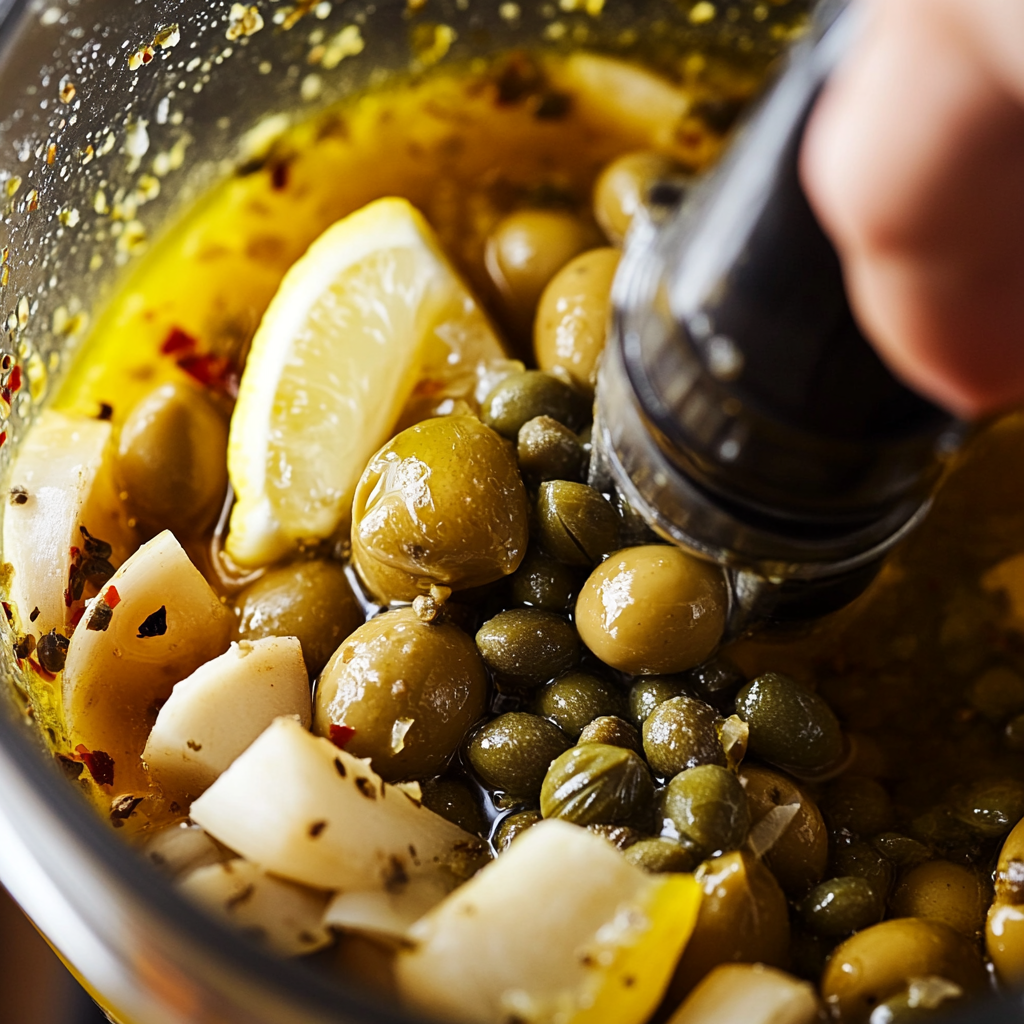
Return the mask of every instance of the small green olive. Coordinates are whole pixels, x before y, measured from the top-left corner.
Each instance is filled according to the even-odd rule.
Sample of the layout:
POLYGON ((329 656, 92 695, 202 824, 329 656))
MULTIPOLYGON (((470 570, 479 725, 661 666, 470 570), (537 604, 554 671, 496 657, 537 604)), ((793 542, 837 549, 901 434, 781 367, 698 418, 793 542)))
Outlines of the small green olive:
POLYGON ((569 565, 589 568, 619 546, 620 519, 614 507, 594 489, 584 484, 565 480, 553 480, 541 484, 536 504, 537 536, 542 546, 556 558, 569 565))
POLYGON ((505 851, 517 837, 534 825, 543 820, 538 810, 526 810, 514 813, 502 818, 494 833, 492 842, 495 849, 500 853, 505 851))
POLYGON ((883 906, 869 882, 860 877, 850 876, 828 880, 817 885, 800 903, 799 912, 806 927, 815 932, 826 937, 838 938, 860 930, 878 922, 882 913, 883 906))
POLYGON ((550 719, 568 736, 575 740, 579 738, 585 726, 602 716, 615 716, 624 709, 624 697, 612 683, 591 675, 575 672, 560 678, 540 689, 535 696, 532 710, 537 714, 550 719))
POLYGON ((871 842, 855 841, 848 845, 838 844, 832 849, 831 864, 832 874, 837 877, 855 876, 864 879, 871 887, 875 893, 880 905, 884 905, 893 885, 895 873, 892 863, 885 858, 871 842))
POLYGON ((602 172, 595 185, 593 201, 595 218, 610 241, 616 245, 621 245, 636 213, 647 205, 649 192, 652 186, 661 181, 679 176, 682 170, 678 164, 656 152, 638 151, 621 156, 609 164, 602 172))
POLYGON ((240 593, 234 601, 239 614, 236 629, 236 639, 253 640, 276 636, 296 636, 299 640, 310 677, 316 677, 343 640, 364 623, 364 614, 352 591, 342 566, 332 561, 318 559, 298 561, 270 570, 240 593))
POLYGON ((927 978, 913 980, 906 990, 880 1004, 871 1013, 867 1024, 931 1024, 939 1015, 944 1019, 947 1011, 951 1010, 965 997, 959 986, 940 978, 927 978))
POLYGON ((476 634, 476 642, 486 664, 501 682, 518 687, 536 687, 573 669, 579 663, 580 651, 579 639, 571 624, 560 616, 539 609, 527 608, 505 610, 487 621, 476 634))
POLYGON ((618 551, 596 568, 585 583, 576 604, 576 623, 581 637, 589 649, 609 666, 631 674, 655 674, 681 672, 705 661, 715 649, 725 628, 727 596, 722 570, 669 545, 644 545, 618 551))
POLYGON ((645 721, 642 729, 644 752, 651 767, 659 775, 669 778, 688 768, 704 764, 726 765, 726 758, 718 733, 721 721, 716 711, 707 704, 686 696, 679 696, 658 705, 645 721))
POLYGON ((842 833, 868 837, 885 831, 892 826, 894 816, 891 800, 885 788, 874 779, 851 775, 844 775, 829 784, 819 804, 821 811, 832 833, 842 833))
POLYGON ((115 471, 119 486, 127 495, 128 508, 149 533, 169 528, 180 540, 200 536, 209 528, 222 507, 227 489, 226 455, 229 429, 224 415, 199 388, 182 383, 173 383, 160 386, 140 401, 129 414, 120 431, 115 471))
POLYGON ((575 602, 575 595, 582 581, 575 570, 551 557, 535 545, 531 545, 522 563, 509 580, 509 593, 512 604, 538 608, 546 611, 565 614, 571 611, 575 602))
POLYGON ((970 786, 953 802, 953 814, 974 832, 987 839, 1000 837, 1008 833, 1024 816, 1024 783, 1014 778, 981 781, 970 786))
POLYGON ((679 872, 684 873, 693 871, 701 861, 701 857, 692 845, 666 838, 656 837, 642 839, 628 848, 625 854, 627 861, 644 870, 653 873, 679 872))
POLYGON ((694 845, 703 859, 738 848, 746 838, 750 823, 749 813, 744 789, 736 775, 727 769, 714 764, 705 764, 682 771, 670 781, 663 797, 663 812, 674 824, 679 834, 694 845))
POLYGON ((839 761, 844 751, 843 735, 835 715, 824 700, 781 673, 767 673, 756 678, 741 689, 736 698, 736 712, 750 727, 749 748, 752 753, 777 766, 799 773, 820 772, 839 761))
POLYGON ((561 380, 543 371, 529 370, 509 375, 501 380, 485 398, 481 411, 481 418, 486 425, 511 441, 516 441, 520 431, 529 421, 539 417, 547 417, 572 430, 577 430, 586 423, 590 415, 589 402, 578 392, 561 380))
POLYGON ((934 860, 922 864, 911 870, 902 878, 893 895, 890 908, 892 917, 917 917, 942 921, 961 933, 975 939, 981 935, 992 894, 988 886, 974 869, 942 860, 934 860))
POLYGON ((399 433, 372 458, 357 486, 353 507, 352 546, 354 563, 370 591, 381 601, 410 601, 436 584, 458 590, 481 586, 514 572, 524 556, 528 539, 528 502, 512 446, 473 416, 450 416, 425 420, 399 433))
POLYGON ((1024 711, 1024 677, 1006 666, 998 666, 989 669, 980 675, 973 683, 968 694, 968 698, 972 706, 984 716, 994 722, 1004 721, 1024 711))
POLYGON ((599 743, 626 748, 642 755, 642 745, 639 733, 632 725, 620 717, 612 716, 601 716, 589 723, 581 733, 576 745, 583 745, 589 743, 599 743))
POLYGON ((378 615, 351 634, 336 651, 320 677, 315 695, 314 732, 331 738, 334 727, 352 730, 344 749, 358 757, 371 757, 374 770, 389 781, 430 776, 443 769, 471 726, 483 715, 486 706, 487 674, 472 640, 454 625, 423 622, 412 608, 401 608, 378 615))
POLYGON ((422 803, 430 810, 452 822, 467 832, 477 835, 486 835, 487 823, 477 794, 467 782, 457 778, 442 778, 428 780, 422 783, 422 803))
POLYGON ((571 745, 571 741, 552 723, 537 716, 521 712, 508 712, 487 723, 474 734, 468 747, 467 756, 472 767, 486 784, 515 798, 534 799, 539 795, 542 784, 552 762, 571 745))
POLYGON ((601 824, 586 825, 587 830, 599 836, 621 851, 625 851, 643 838, 643 833, 628 825, 601 824))
POLYGON ((589 744, 568 749, 552 763, 544 779, 540 797, 541 814, 546 818, 559 818, 579 825, 632 823, 650 817, 654 793, 652 780, 646 765, 636 753, 625 748, 599 744, 589 744))
POLYGON ((1017 905, 1024 905, 1024 822, 1020 822, 1010 833, 1002 845, 998 859, 995 880, 995 902, 1017 905))
POLYGON ((630 717, 639 728, 658 705, 677 696, 688 695, 686 687, 678 676, 642 676, 636 679, 630 688, 629 699, 630 717))
POLYGON ((534 482, 542 482, 552 480, 578 480, 583 473, 586 462, 586 457, 582 444, 575 433, 549 416, 541 415, 528 420, 519 430, 517 440, 517 457, 520 469, 526 478, 534 482))

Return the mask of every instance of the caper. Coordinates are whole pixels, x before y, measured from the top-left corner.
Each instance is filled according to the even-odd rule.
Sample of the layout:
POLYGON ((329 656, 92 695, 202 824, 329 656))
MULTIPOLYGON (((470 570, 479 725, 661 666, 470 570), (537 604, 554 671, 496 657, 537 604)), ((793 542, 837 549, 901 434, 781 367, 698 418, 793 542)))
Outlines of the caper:
POLYGON ((968 696, 971 705, 985 717, 994 722, 1004 721, 1024 710, 1024 679, 1016 672, 1004 666, 998 666, 989 669, 976 679, 971 686, 968 696))
POLYGON ((985 838, 996 838, 1007 834, 1024 816, 1024 783, 1011 778, 973 783, 953 804, 953 814, 973 831, 985 838))
POLYGON ((579 662, 580 647, 577 635, 569 622, 560 616, 539 609, 528 608, 505 610, 487 621, 476 634, 476 642, 485 662, 501 681, 514 686, 527 687, 537 686, 574 668, 579 662))
POLYGON ((885 858, 899 869, 910 869, 931 858, 928 848, 921 843, 907 836, 893 832, 886 832, 874 837, 871 841, 872 846, 885 858))
POLYGON ((410 601, 436 584, 458 590, 481 586, 514 572, 525 554, 528 538, 528 503, 512 446, 473 416, 452 416, 424 420, 398 434, 371 459, 357 486, 353 507, 352 546, 354 563, 370 591, 381 601, 410 601))
POLYGON ((531 546, 520 566, 509 580, 509 594, 513 604, 539 608, 543 610, 564 614, 571 611, 581 580, 574 569, 549 556, 536 546, 531 546))
POLYGON ((587 825, 587 830, 601 837, 621 851, 626 850, 643 838, 643 833, 631 826, 618 824, 614 825, 598 823, 587 825))
POLYGON ((581 637, 589 649, 609 666, 633 674, 653 674, 679 672, 704 662, 717 646, 725 626, 727 595, 721 569, 669 545, 645 545, 618 551, 596 568, 585 583, 576 604, 576 623, 581 637))
POLYGON ((828 785, 819 805, 832 833, 846 833, 859 836, 871 836, 884 831, 891 827, 893 820, 893 811, 891 801, 885 788, 875 780, 855 775, 845 775, 828 785))
POLYGON ((804 923, 810 930, 827 937, 840 937, 872 925, 880 919, 883 907, 870 883, 861 877, 849 876, 825 881, 816 886, 800 903, 799 912, 804 923))
POLYGON ((682 172, 679 165, 658 153, 649 150, 625 154, 613 161, 603 170, 596 183, 594 193, 594 216, 612 244, 621 245, 635 215, 647 205, 650 188, 660 181, 677 177, 682 172))
POLYGON ((634 865, 652 873, 681 872, 692 872, 702 860, 695 847, 685 841, 679 842, 668 838, 656 837, 641 840, 629 847, 626 853, 626 859, 634 865))
POLYGON ((148 531, 154 533, 168 528, 180 539, 202 536, 221 509, 227 489, 226 459, 228 431, 225 417, 200 389, 180 382, 160 386, 136 404, 121 428, 116 464, 116 475, 131 512, 148 531))
POLYGON ((571 745, 571 741, 552 723, 537 716, 521 712, 507 712, 486 724, 473 735, 467 753, 470 764, 483 781, 490 786, 516 798, 534 798, 538 796, 546 774, 552 762, 571 745))
POLYGON ((516 441, 520 431, 527 423, 539 417, 549 418, 573 431, 581 427, 589 417, 589 404, 583 396, 561 380, 543 371, 529 370, 512 374, 502 379, 487 396, 482 406, 481 417, 484 423, 509 440, 516 441))
POLYGON ((493 845, 499 853, 507 849, 515 839, 529 828, 543 820, 538 810, 526 810, 503 817, 493 835, 493 845))
POLYGON ((942 921, 958 931, 973 938, 978 938, 984 926, 986 913, 991 899, 991 892, 977 872, 971 868, 941 860, 934 860, 919 865, 904 876, 894 892, 891 903, 891 912, 893 917, 918 917, 942 921))
POLYGON ((884 905, 893 884, 895 873, 893 866, 878 850, 873 844, 863 841, 856 841, 847 845, 837 844, 832 851, 831 867, 835 876, 855 876, 863 879, 873 888, 880 905, 884 905))
POLYGON ((317 684, 313 731, 330 738, 335 727, 351 730, 344 749, 358 757, 371 757, 374 770, 387 780, 422 778, 442 770, 469 730, 485 711, 487 676, 473 641, 453 624, 423 622, 411 607, 392 610, 369 620, 346 639, 328 663, 317 684))
POLYGON ((665 777, 671 777, 686 769, 705 764, 726 765, 726 758, 717 732, 721 721, 713 708, 702 702, 686 696, 679 696, 658 705, 645 721, 642 730, 644 751, 648 761, 656 773, 665 777))
POLYGON ((843 754, 844 745, 841 728, 832 710, 822 698, 804 688, 787 676, 773 672, 757 677, 741 689, 736 699, 736 711, 750 726, 749 748, 751 752, 773 764, 798 772, 815 773, 823 770, 839 761, 843 754))
POLYGON ((583 473, 586 457, 583 447, 575 433, 548 416, 540 415, 529 420, 519 429, 517 441, 517 456, 520 469, 525 477, 535 482, 554 480, 578 480, 583 473))
POLYGON ((578 745, 583 745, 589 743, 599 743, 626 748, 642 754, 642 745, 638 731, 629 723, 620 717, 612 716, 601 716, 589 723, 582 731, 578 740, 578 745))
POLYGON ((455 778, 438 778, 425 781, 421 787, 423 805, 471 834, 484 835, 487 827, 486 819, 476 793, 466 782, 455 778))
POLYGON ((567 375, 583 393, 592 393, 596 383, 598 362, 604 347, 609 319, 611 286, 619 261, 619 252, 612 248, 598 248, 577 256, 563 267, 550 281, 541 296, 534 325, 534 352, 539 366, 546 371, 557 370, 567 375))
POLYGON ((641 676, 634 681, 629 692, 629 707, 631 717, 638 727, 642 725, 657 706, 675 697, 687 694, 686 687, 678 676, 641 676))
POLYGON ((836 940, 818 935, 806 929, 797 918, 794 924, 791 940, 791 968, 797 976, 807 979, 817 985, 828 958, 836 945, 836 940))
POLYGON ((595 490, 584 484, 563 480, 554 480, 543 483, 539 489, 536 510, 538 538, 543 547, 559 560, 572 566, 589 567, 618 547, 620 520, 613 506, 595 490))
POLYGON ((623 709, 624 699, 616 687, 610 682, 585 673, 574 672, 560 678, 538 690, 533 703, 533 711, 551 720, 568 736, 574 739, 579 738, 585 726, 601 716, 616 715, 623 709))
POLYGON ((931 849, 950 850, 966 847, 977 841, 978 835, 970 826, 958 817, 950 806, 940 803, 913 818, 909 823, 908 830, 912 837, 931 849))
POLYGON ((294 636, 299 639, 307 669, 312 677, 316 677, 343 640, 364 622, 364 614, 339 563, 323 559, 298 561, 270 570, 234 598, 238 614, 236 639, 253 640, 276 636, 294 636))
POLYGON ((683 682, 694 694, 718 706, 732 698, 736 692, 747 680, 741 669, 726 656, 719 654, 683 674, 683 682))
POLYGON ((543 781, 540 798, 541 813, 546 818, 556 817, 581 825, 630 823, 650 816, 654 792, 650 774, 641 757, 628 749, 601 744, 588 744, 567 750, 552 762, 543 781))
POLYGON ((54 629, 40 637, 36 649, 36 655, 40 665, 48 672, 56 674, 63 670, 69 646, 69 639, 54 629))
POLYGON ((679 834, 692 843, 703 858, 738 848, 746 837, 750 822, 746 798, 742 785, 733 773, 717 765, 705 764, 681 772, 670 781, 663 797, 663 812, 673 823, 679 834))

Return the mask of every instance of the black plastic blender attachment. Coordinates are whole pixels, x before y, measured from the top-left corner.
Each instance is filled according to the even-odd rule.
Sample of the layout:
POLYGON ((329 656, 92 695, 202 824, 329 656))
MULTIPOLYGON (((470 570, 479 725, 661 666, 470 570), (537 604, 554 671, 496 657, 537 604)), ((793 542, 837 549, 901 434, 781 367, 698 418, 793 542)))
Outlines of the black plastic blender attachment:
POLYGON ((820 89, 856 31, 856 10, 833 4, 815 32, 795 48, 784 71, 742 129, 723 163, 677 207, 634 226, 613 289, 613 324, 598 384, 594 481, 612 485, 658 534, 726 566, 732 590, 731 633, 759 621, 812 619, 847 604, 871 582, 888 550, 923 518, 946 461, 962 440, 966 426, 909 390, 890 373, 858 329, 847 301, 838 257, 815 219, 799 182, 797 166, 805 125, 820 89))

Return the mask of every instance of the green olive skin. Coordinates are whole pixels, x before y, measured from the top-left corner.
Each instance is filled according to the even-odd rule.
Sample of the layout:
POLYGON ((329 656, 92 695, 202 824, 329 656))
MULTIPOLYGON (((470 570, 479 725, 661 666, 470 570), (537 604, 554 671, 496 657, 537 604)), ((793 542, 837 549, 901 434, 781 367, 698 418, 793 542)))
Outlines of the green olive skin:
POLYGON ((550 719, 570 738, 578 740, 585 727, 598 718, 618 715, 624 708, 624 697, 612 683, 585 673, 573 672, 542 687, 535 695, 532 711, 537 714, 550 719))
POLYGON ((978 782, 969 786, 963 794, 954 801, 953 815, 977 834, 986 839, 997 838, 1007 834, 1024 816, 1024 783, 1012 778, 978 782))
POLYGON ((487 723, 474 734, 468 746, 467 757, 476 774, 489 786, 514 798, 532 800, 538 797, 545 777, 552 762, 571 745, 570 741, 554 724, 543 718, 523 712, 508 712, 487 723))
POLYGON ((660 181, 678 176, 682 170, 677 163, 654 151, 639 151, 623 155, 610 163, 602 172, 595 185, 593 200, 595 218, 612 244, 621 246, 635 215, 647 205, 650 188, 660 181))
MULTIPOLYGON (((950 985, 942 990, 941 994, 937 991, 927 999, 922 1000, 920 995, 909 989, 894 996, 882 1003, 872 1011, 867 1024, 928 1024, 936 1019, 937 1014, 945 1015, 964 999, 956 987, 950 985)), ((937 984, 945 984, 941 979, 937 984)), ((936 984, 933 980, 930 985, 936 984)))
POLYGON ((472 639, 452 624, 423 622, 411 608, 401 608, 378 615, 351 634, 336 651, 320 677, 315 694, 314 732, 330 738, 331 726, 344 726, 354 730, 344 749, 355 756, 371 758, 373 769, 387 781, 423 778, 442 771, 468 731, 486 710, 487 674, 472 639))
POLYGON ((517 459, 523 476, 534 482, 561 480, 578 481, 583 474, 586 463, 586 455, 579 439, 575 433, 549 416, 539 415, 527 421, 519 430, 517 437, 517 459))
POLYGON ((554 275, 541 296, 534 325, 534 353, 540 369, 564 373, 581 392, 591 395, 596 384, 599 361, 604 348, 610 312, 611 285, 621 256, 615 248, 602 247, 578 255, 554 275))
POLYGON ((629 704, 630 716, 639 729, 643 724, 657 706, 675 697, 688 695, 687 689, 678 676, 640 676, 632 685, 629 694, 629 704))
POLYGON ((343 640, 364 623, 364 614, 350 586, 342 565, 332 561, 318 559, 298 562, 270 570, 243 590, 235 599, 238 616, 235 639, 251 641, 276 636, 294 636, 299 639, 307 669, 312 679, 317 676, 343 640))
POLYGON ((917 917, 941 921, 974 940, 982 934, 992 894, 989 887, 975 869, 943 860, 934 860, 919 865, 903 876, 892 897, 890 911, 892 917, 917 917))
POLYGON ((681 837, 691 842, 703 859, 738 848, 746 838, 750 823, 748 807, 743 787, 734 773, 715 764, 705 764, 682 771, 670 781, 664 794, 662 806, 664 815, 672 821, 681 837))
POLYGON ((885 832, 872 838, 871 843, 878 853, 899 869, 908 870, 930 859, 931 855, 927 847, 918 841, 899 833, 891 832, 885 832))
POLYGON ((598 743, 623 747, 642 755, 642 745, 639 733, 632 725, 619 716, 601 716, 589 723, 581 732, 577 744, 598 743))
POLYGON ((883 909, 872 886, 864 878, 849 876, 825 881, 816 886, 800 903, 799 912, 805 926, 812 931, 825 937, 838 938, 860 930, 878 922, 883 909))
POLYGON ((486 834, 487 822, 478 798, 470 785, 460 779, 450 778, 429 779, 421 784, 422 802, 425 807, 457 825, 468 833, 481 836, 486 834))
POLYGON ((589 403, 582 395, 560 379, 542 371, 526 370, 506 376, 491 391, 484 400, 481 411, 481 419, 488 427, 515 443, 521 429, 529 422, 539 417, 550 418, 572 431, 577 430, 587 422, 590 414, 589 403))
POLYGON ((425 420, 399 433, 371 459, 357 486, 353 507, 352 546, 354 564, 370 592, 382 602, 410 601, 436 584, 458 590, 481 586, 513 573, 525 555, 528 539, 528 502, 512 446, 473 416, 451 416, 425 420))
POLYGON ((486 664, 500 681, 514 687, 531 688, 538 686, 575 668, 580 658, 579 639, 571 624, 560 616, 537 609, 509 609, 488 620, 476 634, 476 642, 486 664))
POLYGON ((180 539, 199 537, 209 528, 222 508, 227 490, 227 458, 228 426, 223 414, 199 388, 183 383, 168 383, 152 391, 133 408, 121 428, 114 471, 130 512, 149 533, 168 529, 180 539))
POLYGON ((628 749, 601 744, 588 744, 565 751, 550 766, 543 782, 540 798, 541 813, 546 818, 558 818, 583 826, 594 824, 626 824, 649 817, 654 795, 653 782, 647 767, 639 756, 628 749))
POLYGON ((614 668, 635 675, 664 674, 684 671, 705 661, 718 645, 725 627, 727 596, 722 570, 669 545, 644 545, 616 551, 592 572, 582 589, 576 603, 576 623, 582 640, 597 657, 614 668))
POLYGON ((726 767, 726 757, 718 733, 721 721, 714 709, 700 701, 681 695, 658 705, 645 721, 642 730, 644 752, 653 770, 662 777, 670 778, 687 769, 708 763, 726 767))
POLYGON ((650 873, 691 872, 697 867, 701 859, 697 851, 692 845, 666 838, 655 837, 642 839, 628 848, 625 854, 626 860, 650 873))
POLYGON ((868 837, 887 831, 893 825, 894 815, 891 800, 885 788, 874 779, 851 775, 843 775, 828 785, 819 805, 823 815, 832 833, 846 833, 858 836, 868 837))
POLYGON ((832 874, 838 877, 854 876, 864 879, 871 887, 875 893, 880 906, 884 905, 892 889, 895 878, 895 871, 891 862, 884 857, 873 844, 861 840, 845 845, 838 843, 833 848, 830 863, 832 874))
POLYGON ((747 682, 746 675, 724 654, 719 654, 709 660, 683 674, 683 682, 691 692, 716 706, 721 706, 732 699, 739 688, 747 682))
POLYGON ((509 580, 508 589, 510 604, 537 608, 562 615, 571 612, 575 602, 575 596, 582 581, 577 571, 553 558, 532 544, 523 561, 509 580))
POLYGON ((529 828, 543 820, 538 810, 526 810, 505 816, 500 822, 494 833, 492 841, 494 848, 500 853, 508 849, 512 842, 529 828))
POLYGON ((594 489, 584 484, 565 480, 551 480, 540 485, 536 506, 537 536, 541 545, 556 558, 566 564, 588 569, 619 546, 620 520, 615 508, 594 489))
POLYGON ((814 773, 822 771, 840 760, 844 751, 843 734, 835 715, 823 699, 780 673, 767 673, 756 678, 741 689, 736 698, 736 713, 747 722, 750 728, 749 749, 753 754, 781 768, 799 773, 814 773))

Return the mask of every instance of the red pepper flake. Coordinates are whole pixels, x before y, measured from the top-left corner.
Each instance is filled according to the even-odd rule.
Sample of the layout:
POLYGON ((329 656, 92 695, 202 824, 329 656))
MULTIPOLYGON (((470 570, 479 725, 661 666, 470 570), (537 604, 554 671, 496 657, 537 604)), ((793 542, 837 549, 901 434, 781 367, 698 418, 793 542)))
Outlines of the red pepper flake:
POLYGON ((202 385, 216 391, 219 391, 233 398, 237 397, 239 381, 238 373, 227 357, 207 353, 187 355, 178 359, 177 364, 182 370, 202 385))
POLYGON ((11 388, 4 386, 0 390, 0 396, 7 405, 10 405, 12 400, 11 388))
POLYGON ((107 605, 112 609, 116 607, 120 603, 121 599, 116 587, 110 585, 106 590, 104 598, 107 605))
POLYGON ((41 678, 46 681, 52 681, 56 679, 55 675, 46 669, 33 658, 29 657, 27 660, 30 668, 41 678))
POLYGON ((171 330, 161 346, 161 354, 168 355, 181 352, 192 352, 198 347, 198 340, 180 328, 175 326, 171 330))
POLYGON ((77 609, 73 614, 71 618, 69 627, 72 632, 81 620, 86 610, 84 606, 77 609))
POLYGON ((11 371, 7 384, 11 392, 17 392, 22 387, 22 371, 20 365, 15 365, 11 371))
POLYGON ((114 780, 114 759, 107 753, 101 750, 91 751, 80 743, 75 749, 92 777, 97 784, 107 786, 112 785, 114 780))
POLYGON ((0 448, 6 442, 7 438, 7 431, 0 431, 0 448))
POLYGON ((332 724, 330 727, 330 739, 333 744, 340 749, 344 749, 346 745, 356 733, 356 729, 348 726, 332 724))

